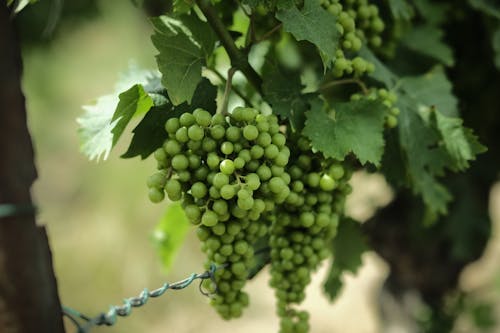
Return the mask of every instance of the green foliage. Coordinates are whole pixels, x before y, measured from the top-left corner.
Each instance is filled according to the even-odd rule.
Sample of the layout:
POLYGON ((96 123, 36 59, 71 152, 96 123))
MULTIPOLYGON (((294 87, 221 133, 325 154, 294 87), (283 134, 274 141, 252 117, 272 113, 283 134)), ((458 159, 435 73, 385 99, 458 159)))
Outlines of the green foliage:
POLYGON ((411 6, 406 0, 389 0, 389 5, 392 15, 395 19, 402 20, 410 20, 414 14, 413 8, 411 6))
POLYGON ((492 0, 469 0, 469 2, 473 8, 474 8, 483 12, 488 15, 492 16, 498 19, 500 19, 500 6, 496 1, 492 0))
POLYGON ((276 13, 276 18, 283 23, 284 30, 289 32, 294 36, 297 41, 305 40, 310 42, 317 46, 320 52, 325 67, 329 67, 331 63, 335 58, 335 53, 338 37, 335 17, 320 6, 319 0, 305 0, 302 10, 294 6, 293 7, 281 10, 276 13))
MULTIPOLYGON (((268 263, 271 267, 271 286, 275 289, 281 333, 309 331, 308 313, 294 309, 304 299, 311 272, 328 256, 334 257, 324 291, 332 300, 340 293, 343 272, 356 272, 361 263, 361 254, 368 250, 362 225, 344 215, 345 198, 352 192, 348 182, 353 172, 363 169, 384 174, 397 193, 400 187, 409 188, 423 203, 426 210, 419 227, 440 220, 443 226, 440 230, 457 242, 450 242, 452 257, 458 260, 471 260, 467 253, 477 251, 473 235, 483 237, 488 233, 470 226, 473 220, 489 223, 471 197, 459 197, 460 207, 445 218, 453 199, 447 175, 466 171, 477 155, 487 150, 459 116, 462 105, 454 94, 464 89, 453 85, 447 75, 460 63, 461 51, 451 48, 455 40, 449 37, 448 18, 461 19, 464 8, 455 9, 451 3, 439 3, 426 0, 351 1, 327 0, 245 0, 241 2, 199 1, 174 1, 170 14, 150 19, 155 33, 150 37, 159 53, 156 57, 159 73, 121 89, 119 97, 103 97, 79 119, 83 152, 92 159, 107 156, 132 119, 142 116, 133 130, 133 139, 123 158, 154 155, 158 170, 147 180, 151 202, 160 202, 166 197, 173 201, 181 201, 186 214, 168 212, 156 233, 160 235, 160 253, 167 267, 186 232, 185 221, 198 226, 197 233, 207 258, 207 267, 214 262, 225 267, 203 286, 219 294, 210 301, 224 319, 239 317, 250 300, 243 289, 246 279, 254 277, 268 263), (184 220, 182 227, 171 221, 184 220)), ((493 20, 497 17, 497 5, 489 1, 469 0, 470 4, 493 20)), ((495 61, 500 68, 500 35, 497 22, 489 20, 495 61)))
POLYGON ((470 129, 464 128, 459 120, 453 118, 457 113, 457 100, 451 93, 451 86, 441 70, 434 70, 422 76, 402 78, 398 91, 400 112, 398 129, 401 148, 405 157, 405 167, 408 171, 408 180, 415 192, 421 194, 432 216, 447 213, 447 205, 452 199, 449 191, 436 179, 444 174, 446 168, 453 170, 462 170, 468 165, 468 161, 473 160, 477 154, 484 152, 484 148, 477 141, 470 129), (448 137, 443 144, 443 137, 452 135, 454 139, 448 137), (429 121, 432 117, 435 121, 429 121))
POLYGON ((27 6, 30 4, 36 3, 39 0, 7 0, 6 2, 8 7, 13 6, 14 10, 15 13, 19 13, 21 11, 27 6))
POLYGON ((428 25, 421 26, 416 26, 403 37, 402 42, 406 47, 416 52, 437 60, 448 66, 452 66, 454 63, 453 53, 450 47, 443 42, 442 39, 444 35, 444 31, 434 26, 428 25))
POLYGON ((332 300, 336 299, 343 285, 342 280, 343 274, 347 272, 355 274, 362 265, 362 255, 369 249, 361 228, 361 224, 354 220, 346 218, 341 221, 339 225, 336 237, 332 240, 332 248, 333 258, 330 270, 324 284, 324 293, 332 300))
POLYGON ((190 224, 180 204, 176 203, 172 203, 167 208, 163 216, 153 231, 153 241, 157 249, 164 268, 168 271, 172 266, 179 251, 190 229, 190 224))
POLYGON ((384 143, 383 137, 385 106, 377 101, 360 100, 346 103, 340 103, 333 105, 333 109, 330 114, 323 109, 323 105, 319 103, 314 103, 310 111, 306 113, 307 119, 304 134, 310 138, 312 143, 312 147, 324 153, 325 156, 334 158, 338 160, 344 160, 349 153, 353 153, 362 164, 369 162, 379 166, 382 158, 384 143))
POLYGON ((299 131, 303 128, 305 120, 305 112, 308 108, 308 104, 306 98, 301 92, 303 88, 300 78, 299 73, 286 73, 276 68, 275 68, 264 78, 263 87, 264 96, 273 109, 273 113, 277 114, 285 119, 289 119, 291 125, 294 130, 299 131))
POLYGON ((179 18, 173 18, 162 16, 162 17, 150 19, 156 32, 151 36, 153 43, 159 52, 157 59, 158 67, 162 75, 162 82, 167 90, 170 99, 174 105, 178 105, 184 102, 190 103, 197 86, 202 79, 201 70, 207 56, 211 54, 213 50, 215 42, 214 35, 206 23, 198 19, 194 16, 187 16, 179 18))
POLYGON ((493 49, 495 53, 494 60, 495 65, 500 71, 500 24, 499 24, 493 35, 492 39, 492 43, 493 49))
POLYGON ((216 89, 207 79, 203 79, 198 85, 193 97, 191 104, 184 103, 174 107, 171 102, 162 95, 158 95, 164 98, 164 103, 152 108, 132 131, 134 134, 128 150, 120 157, 127 158, 131 158, 140 155, 142 159, 146 158, 162 145, 166 138, 166 134, 164 130, 164 125, 167 120, 173 117, 179 117, 182 113, 192 111, 197 108, 203 108, 212 112, 215 112, 216 107, 215 103, 216 89))

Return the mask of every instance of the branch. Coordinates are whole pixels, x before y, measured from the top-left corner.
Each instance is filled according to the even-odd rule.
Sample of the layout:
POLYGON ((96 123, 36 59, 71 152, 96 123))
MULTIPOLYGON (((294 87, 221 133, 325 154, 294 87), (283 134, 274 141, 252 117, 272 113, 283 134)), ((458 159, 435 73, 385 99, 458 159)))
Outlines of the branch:
POLYGON ((245 75, 247 79, 257 91, 261 92, 262 80, 257 72, 252 68, 247 59, 247 55, 240 50, 235 44, 233 40, 225 26, 210 3, 210 0, 196 0, 196 2, 212 28, 219 38, 228 55, 231 60, 231 65, 241 71, 245 75))

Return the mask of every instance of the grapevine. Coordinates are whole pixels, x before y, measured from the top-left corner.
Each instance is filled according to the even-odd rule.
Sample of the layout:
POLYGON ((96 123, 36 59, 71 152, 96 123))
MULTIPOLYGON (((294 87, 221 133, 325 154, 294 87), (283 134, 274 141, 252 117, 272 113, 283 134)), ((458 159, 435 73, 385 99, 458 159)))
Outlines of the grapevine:
MULTIPOLYGON (((80 120, 87 155, 93 158, 108 154, 132 118, 142 116, 125 157, 154 155, 158 169, 146 180, 150 202, 179 202, 187 219, 196 231, 207 269, 213 265, 223 267, 202 285, 212 296, 210 302, 220 316, 227 320, 240 317, 251 302, 251 294, 246 283, 267 266, 276 300, 276 313, 280 320, 279 333, 306 333, 311 331, 310 313, 301 306, 314 273, 323 261, 329 260, 331 268, 324 284, 325 294, 334 300, 342 285, 342 273, 355 270, 361 265, 361 255, 368 247, 365 240, 366 226, 348 216, 345 203, 352 190, 349 179, 359 170, 381 173, 395 191, 396 201, 411 197, 408 210, 417 215, 406 225, 411 231, 445 220, 453 204, 454 187, 449 184, 454 174, 465 170, 485 148, 474 133, 460 118, 461 104, 457 102, 449 76, 455 57, 442 37, 446 30, 443 17, 452 10, 429 1, 415 3, 367 0, 253 0, 231 1, 197 0, 172 2, 161 16, 151 18, 158 71, 145 74, 128 90, 120 94, 116 109, 101 131, 95 131, 92 110, 80 120), (95 137, 108 139, 100 147, 92 147, 95 137)), ((372 217, 377 220, 389 206, 372 217)), ((443 292, 437 304, 446 300, 443 292)))

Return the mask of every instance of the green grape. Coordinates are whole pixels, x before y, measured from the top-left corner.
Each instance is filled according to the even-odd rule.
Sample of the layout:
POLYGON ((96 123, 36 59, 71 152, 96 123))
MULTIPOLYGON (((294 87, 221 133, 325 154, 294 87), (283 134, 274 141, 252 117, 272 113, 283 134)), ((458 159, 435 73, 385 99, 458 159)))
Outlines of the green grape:
POLYGON ((201 141, 204 137, 204 132, 203 128, 196 124, 192 124, 188 129, 188 138, 194 141, 201 141))
POLYGON ((167 133, 171 134, 175 134, 176 132, 180 127, 180 123, 178 118, 171 118, 167 120, 165 124, 165 129, 167 133))
POLYGON ((189 141, 188 133, 188 129, 185 127, 181 127, 176 131, 175 136, 176 140, 182 143, 185 143, 189 141))
POLYGON ((330 191, 334 189, 336 184, 335 185, 335 180, 329 175, 327 174, 325 174, 321 176, 319 183, 320 188, 325 191, 330 191))
POLYGON ((175 201, 177 201, 181 199, 182 195, 182 187, 179 181, 175 179, 170 179, 166 181, 165 187, 165 191, 167 194, 170 200, 175 201))
POLYGON ((232 160, 226 159, 221 162, 219 167, 221 172, 227 175, 229 175, 233 174, 235 170, 234 163, 232 160))
POLYGON ((180 153, 182 150, 181 144, 177 141, 173 139, 167 139, 163 145, 163 148, 167 155, 169 156, 173 156, 180 153))
POLYGON ((201 182, 195 182, 191 187, 191 195, 195 198, 200 199, 206 196, 207 192, 207 188, 205 184, 201 182))
POLYGON ((227 155, 231 154, 234 150, 234 146, 232 142, 226 141, 227 142, 223 142, 221 146, 221 152, 226 155, 227 155))
POLYGON ((243 137, 248 140, 254 140, 258 137, 259 133, 259 132, 256 126, 252 125, 246 125, 243 130, 243 137))
POLYGON ((216 225, 218 222, 218 218, 216 213, 212 211, 208 210, 206 210, 203 214, 201 218, 201 223, 204 225, 208 227, 212 227, 216 225))
POLYGON ((225 128, 222 125, 218 124, 212 127, 211 126, 210 133, 211 137, 216 140, 219 140, 223 138, 226 132, 225 128))
POLYGON ((148 195, 151 202, 156 203, 160 202, 164 199, 165 195, 163 190, 155 187, 151 187, 149 190, 148 195))
POLYGON ((227 128, 226 133, 226 139, 232 142, 236 142, 240 139, 241 135, 241 132, 239 128, 235 126, 231 126, 227 128))
POLYGON ((188 168, 189 164, 188 158, 184 155, 180 154, 179 155, 175 155, 172 159, 171 163, 173 168, 178 171, 186 170, 188 168))
POLYGON ((212 117, 209 112, 206 111, 202 109, 197 109, 193 111, 193 115, 195 118, 195 122, 199 125, 203 127, 207 127, 211 124, 212 118, 212 117))
POLYGON ((195 123, 195 117, 190 113, 184 113, 180 116, 179 121, 181 126, 183 126, 187 127, 195 123))

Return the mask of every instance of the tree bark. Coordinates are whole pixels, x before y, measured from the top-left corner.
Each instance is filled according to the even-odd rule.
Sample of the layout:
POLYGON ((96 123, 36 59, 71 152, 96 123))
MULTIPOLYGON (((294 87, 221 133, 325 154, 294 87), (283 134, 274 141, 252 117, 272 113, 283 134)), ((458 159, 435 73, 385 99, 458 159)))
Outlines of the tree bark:
POLYGON ((44 228, 37 226, 30 193, 30 188, 36 177, 33 149, 29 132, 27 127, 25 101, 21 88, 22 61, 20 48, 10 11, 3 2, 0 6, 0 202, 1 207, 17 208, 10 214, 0 215, 0 333, 19 333, 44 332, 57 333, 64 332, 63 322, 48 240, 44 228))

